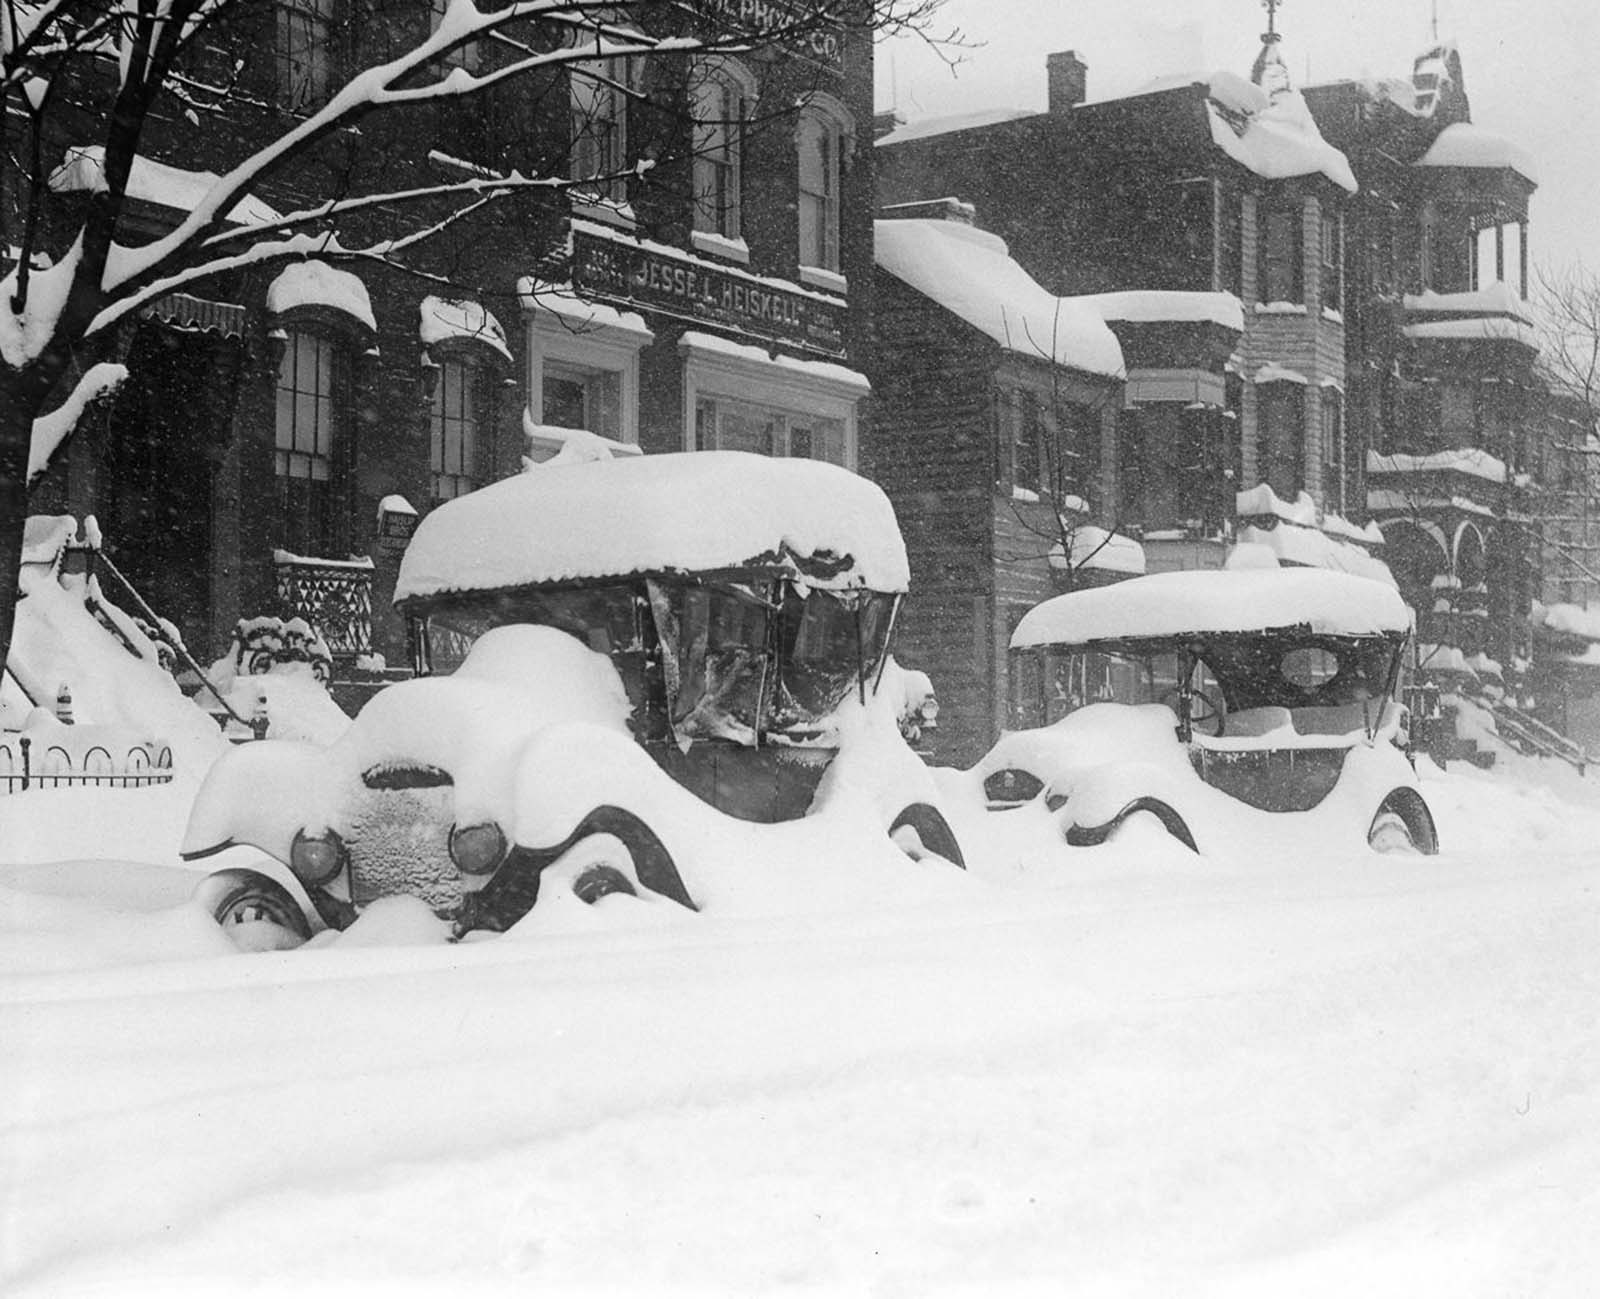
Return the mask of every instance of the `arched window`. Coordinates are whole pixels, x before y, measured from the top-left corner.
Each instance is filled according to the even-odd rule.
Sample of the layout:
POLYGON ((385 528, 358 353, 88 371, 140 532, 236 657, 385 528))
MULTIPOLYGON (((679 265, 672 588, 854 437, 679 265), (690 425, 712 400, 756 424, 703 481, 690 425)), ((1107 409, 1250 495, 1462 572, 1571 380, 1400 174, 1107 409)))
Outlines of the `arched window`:
POLYGON ((570 158, 573 179, 596 181, 585 189, 594 196, 613 203, 626 203, 628 156, 626 87, 631 84, 632 60, 625 57, 579 61, 569 66, 571 147, 570 158))
POLYGON ((481 486, 489 477, 492 459, 487 439, 490 378, 485 366, 474 358, 458 352, 442 359, 432 399, 431 428, 431 496, 434 501, 448 500, 481 486))
POLYGON ((840 268, 840 190, 843 156, 849 145, 850 118, 841 105, 826 96, 815 96, 800 112, 796 135, 798 165, 799 265, 837 273, 840 268))
POLYGON ((731 60, 721 59, 697 62, 690 86, 694 131, 692 146, 693 229, 734 240, 741 236, 743 134, 747 104, 755 98, 755 82, 741 66, 731 60))
POLYGON ((338 547, 335 494, 342 467, 339 460, 343 447, 338 391, 345 380, 339 346, 332 334, 307 328, 287 329, 276 385, 275 456, 278 514, 278 540, 285 549, 301 555, 324 556, 334 554, 338 547))

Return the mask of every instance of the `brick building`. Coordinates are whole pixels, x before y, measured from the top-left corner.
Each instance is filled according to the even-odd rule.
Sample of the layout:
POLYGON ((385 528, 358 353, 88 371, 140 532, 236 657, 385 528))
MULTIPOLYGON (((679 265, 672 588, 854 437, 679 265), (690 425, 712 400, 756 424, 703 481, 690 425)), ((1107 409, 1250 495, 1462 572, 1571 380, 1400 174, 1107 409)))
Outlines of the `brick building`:
MULTIPOLYGON (((558 450, 574 427, 648 451, 725 446, 856 463, 867 384, 860 355, 871 283, 871 41, 825 25, 797 39, 734 56, 598 58, 504 80, 482 95, 374 116, 268 180, 232 215, 243 222, 299 210, 332 194, 391 191, 508 175, 595 178, 576 192, 528 193, 461 220, 410 258, 418 276, 371 261, 333 266, 314 260, 238 270, 155 303, 121 329, 111 349, 133 375, 109 410, 88 418, 31 508, 99 516, 108 553, 201 658, 221 652, 238 617, 303 612, 323 630, 346 677, 373 651, 403 663, 404 635, 387 602, 409 522, 435 504, 558 450)), ((207 55, 223 69, 248 52, 223 113, 193 125, 175 102, 150 119, 129 203, 147 239, 171 227, 244 146, 277 136, 363 68, 424 38, 446 7, 428 0, 283 0, 241 9, 207 55)), ((43 150, 60 163, 51 190, 64 209, 96 183, 94 154, 68 127, 43 150)), ((485 40, 455 51, 446 61, 487 75, 528 48, 551 48, 553 28, 532 23, 518 40, 485 40)), ((346 248, 394 231, 393 217, 340 221, 346 248)), ((688 30, 681 6, 641 7, 639 20, 688 30)), ((723 21, 723 7, 706 4, 701 22, 723 21)))
POLYGON ((893 205, 939 194, 983 198, 980 220, 1007 241, 1018 261, 1054 293, 1101 296, 1128 355, 1126 402, 1099 509, 1104 522, 1140 535, 1151 569, 1221 566, 1241 538, 1266 546, 1284 562, 1310 562, 1382 574, 1368 552, 1378 534, 1351 521, 1364 511, 1362 455, 1345 428, 1344 213, 1356 185, 1344 156, 1324 140, 1278 55, 1278 34, 1269 30, 1250 78, 1222 71, 1207 80, 1167 81, 1136 95, 1091 102, 1085 64, 1070 50, 1047 58, 1048 107, 1045 113, 910 123, 878 140, 879 200, 893 205))
POLYGON ((1104 466, 1113 459, 1123 387, 1123 357, 1115 336, 1091 305, 1049 294, 1010 257, 1003 239, 973 226, 971 207, 948 200, 889 210, 877 224, 872 353, 873 435, 862 468, 884 487, 897 509, 911 562, 911 592, 897 627, 897 657, 905 664, 933 671, 941 710, 935 745, 940 762, 968 764, 981 755, 1010 721, 1009 633, 1024 612, 1071 581, 1094 581, 1143 569, 1138 544, 1096 526, 1090 499, 1104 494, 1104 466))

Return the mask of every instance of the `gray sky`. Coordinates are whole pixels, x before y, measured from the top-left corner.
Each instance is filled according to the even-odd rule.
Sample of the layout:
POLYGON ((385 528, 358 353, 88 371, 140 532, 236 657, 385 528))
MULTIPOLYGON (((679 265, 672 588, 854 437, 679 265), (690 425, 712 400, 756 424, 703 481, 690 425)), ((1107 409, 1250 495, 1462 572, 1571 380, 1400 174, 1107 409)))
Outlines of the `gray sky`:
MULTIPOLYGON (((1440 36, 1458 44, 1474 121, 1521 144, 1537 161, 1539 188, 1532 199, 1530 249, 1536 264, 1559 267, 1579 261, 1600 274, 1600 4, 1593 0, 1284 0, 1277 16, 1286 61, 1298 83, 1363 75, 1409 76, 1412 58, 1430 42, 1432 8, 1437 7, 1440 36)), ((1247 76, 1267 18, 1259 0, 948 0, 936 26, 958 28, 976 47, 959 52, 963 61, 953 74, 921 41, 905 37, 878 48, 878 107, 895 105, 912 118, 1001 106, 1044 108, 1046 53, 1075 48, 1088 65, 1090 99, 1132 90, 1158 76, 1225 68, 1247 76)))

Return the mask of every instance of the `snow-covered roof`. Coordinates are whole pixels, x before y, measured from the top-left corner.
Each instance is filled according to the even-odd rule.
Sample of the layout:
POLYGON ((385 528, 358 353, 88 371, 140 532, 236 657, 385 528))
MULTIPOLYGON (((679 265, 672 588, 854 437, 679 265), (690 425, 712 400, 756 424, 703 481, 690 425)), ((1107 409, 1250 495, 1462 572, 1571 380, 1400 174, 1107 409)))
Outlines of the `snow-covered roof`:
POLYGON ((268 286, 266 300, 268 313, 279 314, 304 307, 324 307, 340 311, 363 324, 370 330, 376 331, 376 322, 367 291, 359 276, 314 259, 289 264, 268 286))
POLYGON ((477 301, 449 299, 428 295, 423 298, 420 307, 419 336, 424 348, 454 340, 469 340, 484 344, 501 354, 507 361, 513 361, 504 330, 492 314, 477 301))
POLYGON ((1394 473, 1421 473, 1450 470, 1501 483, 1506 481, 1506 467, 1504 462, 1477 447, 1446 450, 1423 455, 1369 451, 1367 459, 1367 472, 1371 474, 1394 473))
POLYGON ((1308 492, 1302 490, 1293 502, 1286 502, 1265 482, 1235 493, 1235 512, 1239 517, 1274 516, 1284 521, 1373 545, 1382 545, 1384 539, 1376 524, 1371 522, 1359 527, 1336 513, 1321 511, 1308 492))
POLYGON ((876 221, 875 244, 877 264, 1013 352, 1048 359, 1085 372, 1119 378, 1125 374, 1120 345, 1104 319, 1079 299, 1056 297, 1036 282, 1010 255, 1003 238, 961 223, 928 219, 876 221))
POLYGON ((1114 292, 1081 296, 1073 300, 1090 305, 1104 320, 1137 323, 1212 323, 1241 332, 1244 326, 1242 302, 1232 294, 1221 292, 1167 291, 1145 290, 1114 292))
POLYGON ((1081 645, 1103 641, 1202 633, 1251 632, 1304 627, 1321 634, 1358 635, 1408 631, 1412 615, 1393 586, 1349 574, 1299 568, 1170 572, 1138 577, 1106 587, 1068 593, 1043 602, 1023 617, 1010 640, 1013 648, 1048 644, 1081 645))
POLYGON ((1529 152, 1507 138, 1470 122, 1457 122, 1446 127, 1415 165, 1420 166, 1513 170, 1534 183, 1538 180, 1536 167, 1529 152))
POLYGON ((1548 605, 1535 605, 1529 616, 1529 621, 1535 625, 1545 627, 1552 631, 1568 634, 1600 643, 1600 609, 1591 610, 1569 603, 1557 603, 1548 605))
POLYGON ((1217 146, 1256 175, 1270 180, 1320 174, 1352 194, 1359 188, 1345 155, 1324 140, 1301 93, 1289 89, 1270 99, 1261 88, 1231 72, 1219 71, 1210 77, 1207 110, 1212 138, 1217 146))
POLYGON ((820 587, 904 591, 910 581, 907 557, 891 505, 879 486, 839 466, 817 461, 773 458, 740 452, 708 450, 541 466, 444 503, 422 520, 402 559, 395 599, 411 599, 444 593, 646 573, 714 571, 760 561, 764 567, 795 569, 792 557, 849 559, 835 578, 807 580, 820 587))
POLYGON ((921 119, 903 124, 876 140, 874 145, 881 146, 898 144, 957 131, 976 128, 1039 115, 1036 110, 1012 107, 1000 107, 983 109, 961 114, 943 115, 921 119))
MULTIPOLYGON (((183 169, 142 157, 134 157, 125 192, 128 197, 185 213, 192 212, 220 179, 216 173, 183 169)), ((49 177, 49 187, 56 192, 86 191, 103 192, 108 188, 104 172, 104 147, 99 144, 68 147, 63 161, 49 177)), ((246 195, 228 212, 226 220, 239 224, 262 224, 280 220, 282 215, 257 197, 246 195)))

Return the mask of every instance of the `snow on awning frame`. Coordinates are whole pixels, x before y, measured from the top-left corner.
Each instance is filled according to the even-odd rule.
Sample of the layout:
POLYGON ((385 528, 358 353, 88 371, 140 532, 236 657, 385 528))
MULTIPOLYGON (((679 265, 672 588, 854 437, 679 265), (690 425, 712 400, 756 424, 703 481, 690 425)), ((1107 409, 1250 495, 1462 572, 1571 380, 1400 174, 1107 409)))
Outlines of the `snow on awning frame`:
POLYGON ((503 328, 493 314, 479 302, 471 298, 449 299, 426 294, 419 304, 419 339, 425 352, 430 355, 435 349, 444 354, 457 347, 484 348, 494 353, 508 365, 516 364, 503 328))
POLYGON ((266 311, 277 322, 303 312, 321 314, 330 313, 357 326, 368 335, 376 335, 377 327, 370 297, 364 283, 358 275, 318 259, 308 258, 288 263, 268 285, 265 295, 266 311))

